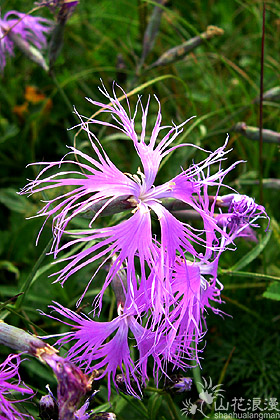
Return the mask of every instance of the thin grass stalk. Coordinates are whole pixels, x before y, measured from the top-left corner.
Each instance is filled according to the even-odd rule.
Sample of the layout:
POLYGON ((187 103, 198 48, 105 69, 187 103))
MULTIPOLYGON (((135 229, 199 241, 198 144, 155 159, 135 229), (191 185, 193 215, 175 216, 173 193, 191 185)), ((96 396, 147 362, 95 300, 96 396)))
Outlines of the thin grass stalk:
POLYGON ((265 19, 266 5, 264 1, 263 3, 262 28, 262 32, 261 53, 261 62, 260 85, 260 101, 259 124, 259 161, 259 186, 260 200, 260 204, 263 204, 263 89, 264 67, 264 52, 265 30, 265 19))

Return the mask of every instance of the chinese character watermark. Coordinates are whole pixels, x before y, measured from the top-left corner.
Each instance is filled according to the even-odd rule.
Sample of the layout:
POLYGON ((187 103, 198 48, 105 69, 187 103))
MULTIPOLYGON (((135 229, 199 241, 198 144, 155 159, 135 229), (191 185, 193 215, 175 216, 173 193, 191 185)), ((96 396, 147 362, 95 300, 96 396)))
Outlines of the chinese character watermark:
POLYGON ((209 384, 203 377, 203 383, 199 383, 201 390, 199 394, 199 399, 195 402, 190 399, 186 399, 183 403, 183 407, 180 411, 187 416, 193 416, 196 414, 200 413, 204 419, 210 417, 207 413, 211 412, 211 418, 220 419, 255 419, 259 420, 268 419, 280 419, 280 407, 277 398, 267 398, 263 399, 256 397, 247 399, 242 397, 238 398, 234 396, 230 401, 226 401, 224 393, 226 393, 221 384, 213 386, 212 379, 209 379, 209 384))

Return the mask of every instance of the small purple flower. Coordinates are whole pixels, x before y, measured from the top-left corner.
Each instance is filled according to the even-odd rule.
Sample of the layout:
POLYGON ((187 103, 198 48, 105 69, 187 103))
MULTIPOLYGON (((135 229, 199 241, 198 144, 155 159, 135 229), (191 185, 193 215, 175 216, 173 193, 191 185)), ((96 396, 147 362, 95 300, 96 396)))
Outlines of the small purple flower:
POLYGON ((228 212, 216 215, 217 224, 223 228, 228 234, 228 242, 233 242, 238 237, 245 237, 253 241, 257 242, 256 232, 252 229, 260 226, 255 222, 261 218, 268 218, 267 214, 264 207, 255 203, 254 199, 245 195, 242 195, 235 193, 217 197, 216 203, 221 207, 228 207, 228 212))
POLYGON ((192 383, 192 379, 189 377, 185 377, 181 374, 174 374, 170 376, 170 377, 167 381, 166 385, 165 386, 166 389, 171 390, 177 393, 181 393, 186 392, 191 390, 192 383))
POLYGON ((35 47, 39 50, 46 48, 47 44, 46 34, 50 32, 51 28, 51 22, 46 18, 30 16, 16 11, 9 11, 1 18, 0 16, 0 68, 2 72, 6 64, 6 55, 14 56, 15 36, 27 45, 35 47))
MULTIPOLYGON (((82 161, 68 159, 68 155, 59 162, 50 163, 40 162, 45 167, 34 181, 30 182, 21 192, 29 194, 59 188, 61 192, 47 203, 39 213, 40 216, 53 217, 53 228, 54 240, 52 249, 55 257, 63 251, 68 251, 71 247, 84 243, 88 247, 65 259, 68 264, 58 274, 57 280, 63 284, 68 278, 86 265, 103 258, 103 264, 116 255, 115 261, 110 269, 99 297, 100 308, 102 295, 116 273, 124 263, 127 274, 127 292, 133 296, 138 282, 135 270, 135 259, 139 260, 141 282, 145 281, 147 268, 151 271, 155 265, 160 266, 160 281, 166 282, 166 288, 170 289, 170 274, 178 254, 183 258, 186 253, 193 258, 209 260, 207 253, 220 250, 218 235, 228 235, 217 225, 214 215, 214 205, 210 205, 207 196, 207 186, 220 186, 224 177, 236 164, 225 170, 220 169, 214 174, 210 174, 210 167, 214 164, 221 165, 227 153, 224 145, 212 153, 203 151, 209 155, 204 161, 193 165, 162 185, 154 185, 161 160, 178 147, 171 144, 182 131, 184 123, 178 126, 163 126, 160 106, 152 132, 148 140, 146 130, 149 103, 144 107, 139 99, 135 113, 131 114, 130 105, 127 98, 128 113, 113 92, 112 98, 105 88, 101 91, 110 102, 110 105, 90 100, 91 103, 100 107, 103 113, 109 113, 114 121, 110 122, 91 119, 85 121, 76 111, 82 122, 79 126, 87 133, 96 157, 92 157, 71 146, 69 154, 75 154, 82 161), (143 166, 134 175, 123 173, 115 166, 103 149, 99 141, 89 129, 90 124, 97 124, 113 128, 125 134, 132 142, 143 166), (116 199, 124 196, 128 197, 134 209, 130 217, 116 225, 100 229, 91 227, 99 214, 116 199), (200 231, 175 218, 160 202, 165 198, 177 199, 188 205, 199 214, 204 226, 200 231), (75 217, 82 214, 96 204, 104 203, 88 225, 90 229, 71 233, 73 239, 61 246, 61 236, 68 233, 68 224, 75 217), (160 229, 160 238, 156 240, 152 229, 151 210, 156 215, 160 229), (138 106, 142 112, 142 127, 140 135, 135 132, 135 119, 138 106), (61 171, 50 176, 49 170, 69 164, 73 165, 73 170, 61 171), (197 246, 203 246, 206 251, 205 256, 196 250, 197 246)), ((190 145, 183 143, 180 147, 190 145)))
POLYGON ((19 355, 10 354, 4 362, 0 366, 0 420, 23 420, 27 418, 33 419, 33 417, 27 414, 23 414, 18 411, 14 404, 24 400, 20 400, 14 399, 10 400, 11 394, 13 392, 18 392, 22 394, 27 394, 32 397, 33 391, 29 388, 22 382, 18 371, 21 360, 19 355))

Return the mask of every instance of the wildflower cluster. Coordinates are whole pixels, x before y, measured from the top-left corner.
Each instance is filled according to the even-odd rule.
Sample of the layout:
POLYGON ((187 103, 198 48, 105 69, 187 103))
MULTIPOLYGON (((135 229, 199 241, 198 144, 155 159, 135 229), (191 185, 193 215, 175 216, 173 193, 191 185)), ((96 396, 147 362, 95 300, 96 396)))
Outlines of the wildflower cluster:
POLYGON ((100 292, 94 301, 94 315, 101 314, 103 295, 108 287, 112 287, 116 296, 116 316, 111 322, 103 322, 75 312, 55 302, 51 307, 60 316, 48 315, 56 319, 64 318, 71 331, 60 336, 57 344, 72 343, 67 357, 90 374, 97 369, 101 371, 99 379, 108 374, 109 394, 112 381, 118 388, 118 368, 127 391, 137 397, 148 378, 148 359, 153 360, 153 374, 157 383, 161 375, 167 375, 168 367, 185 369, 199 362, 202 341, 206 331, 206 310, 211 309, 218 314, 222 285, 216 277, 220 255, 228 248, 235 249, 234 239, 243 235, 256 240, 252 229, 259 217, 267 217, 264 208, 256 204, 253 199, 236 193, 220 196, 220 190, 224 183, 224 178, 239 162, 224 170, 221 165, 227 158, 227 142, 213 153, 197 147, 206 155, 204 160, 192 165, 161 185, 157 185, 156 178, 162 160, 179 147, 195 147, 190 144, 175 145, 174 141, 181 132, 186 122, 178 126, 163 126, 160 104, 151 134, 147 133, 149 102, 144 106, 139 97, 134 114, 124 92, 127 111, 113 91, 112 97, 103 85, 101 91, 110 104, 87 99, 90 103, 101 108, 100 113, 109 114, 111 120, 87 119, 75 111, 81 122, 78 127, 86 132, 94 153, 91 157, 75 147, 69 147, 70 151, 59 162, 39 162, 44 167, 35 180, 28 183, 21 193, 30 194, 47 191, 59 191, 56 196, 47 201, 37 215, 52 219, 53 236, 52 255, 57 259, 67 251, 64 267, 57 272, 56 282, 63 284, 83 267, 98 262, 98 267, 78 302, 79 305, 101 268, 107 268, 107 274, 100 292), (119 131, 128 138, 142 163, 136 174, 123 173, 115 166, 90 128, 94 124, 106 126, 119 131), (96 219, 109 211, 118 211, 123 205, 132 211, 118 223, 102 228, 95 227, 96 219), (179 202, 185 209, 185 215, 190 217, 194 214, 199 218, 200 226, 180 221, 168 207, 169 202, 179 202), (71 230, 71 221, 86 214, 91 216, 88 229, 71 230), (133 335, 138 352, 137 360, 133 359, 130 351, 129 337, 133 335), (137 134, 135 120, 139 108, 142 115, 141 132, 137 134), (210 188, 216 193, 210 195, 210 188))

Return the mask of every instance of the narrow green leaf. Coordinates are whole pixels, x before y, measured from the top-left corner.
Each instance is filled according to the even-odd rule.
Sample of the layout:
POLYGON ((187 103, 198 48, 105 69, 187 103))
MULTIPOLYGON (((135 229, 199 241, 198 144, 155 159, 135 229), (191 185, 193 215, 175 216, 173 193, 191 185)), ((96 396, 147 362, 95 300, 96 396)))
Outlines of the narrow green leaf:
POLYGON ((146 407, 141 400, 137 400, 133 398, 122 393, 121 396, 124 399, 141 415, 141 418, 145 418, 150 420, 150 418, 148 415, 148 411, 146 407))
POLYGON ((1 304, 0 305, 0 311, 4 310, 2 309, 4 308, 8 305, 12 304, 21 294, 21 293, 17 294, 14 294, 14 296, 10 297, 8 300, 1 304))
POLYGON ((16 306, 17 310, 18 309, 20 308, 22 304, 26 294, 33 280, 33 279, 37 272, 46 255, 47 252, 50 248, 52 242, 52 238, 48 243, 39 257, 32 270, 22 286, 21 291, 23 294, 18 300, 16 306))
POLYGON ((4 269, 15 274, 17 280, 19 277, 19 275, 20 273, 18 269, 12 262, 4 260, 3 260, 1 261, 0 262, 0 269, 4 269))
POLYGON ((1 136, 0 140, 0 144, 1 144, 10 139, 11 138, 12 138, 19 134, 20 131, 18 127, 14 124, 9 124, 6 128, 5 126, 5 131, 1 136))
POLYGON ((32 208, 32 206, 30 202, 27 198, 17 194, 16 190, 12 188, 6 188, 4 189, 0 189, 0 202, 6 206, 8 208, 13 211, 20 213, 26 213, 27 211, 28 210, 32 208))
POLYGON ((269 285, 267 289, 263 294, 264 297, 270 299, 280 301, 280 283, 275 281, 269 285))
POLYGON ((238 271, 242 269, 257 258, 261 253, 268 243, 270 239, 272 234, 272 230, 268 232, 267 233, 254 248, 243 257, 235 264, 232 267, 225 271, 231 272, 238 271))
POLYGON ((157 394, 153 394, 149 399, 148 404, 148 408, 149 416, 150 420, 157 420, 158 418, 158 413, 162 403, 162 399, 163 399, 162 395, 157 394))
POLYGON ((30 286, 33 285, 33 284, 39 277, 50 269, 52 268, 52 263, 50 263, 48 264, 43 266, 37 270, 31 281, 30 286))
MULTIPOLYGON (((157 6, 154 6, 149 22, 146 28, 143 40, 142 51, 141 60, 140 58, 139 69, 143 64, 147 56, 152 49, 154 45, 155 40, 158 34, 161 20, 162 12, 163 14, 163 9, 157 6)), ((166 1, 162 0, 157 0, 158 4, 162 4, 166 1)))

